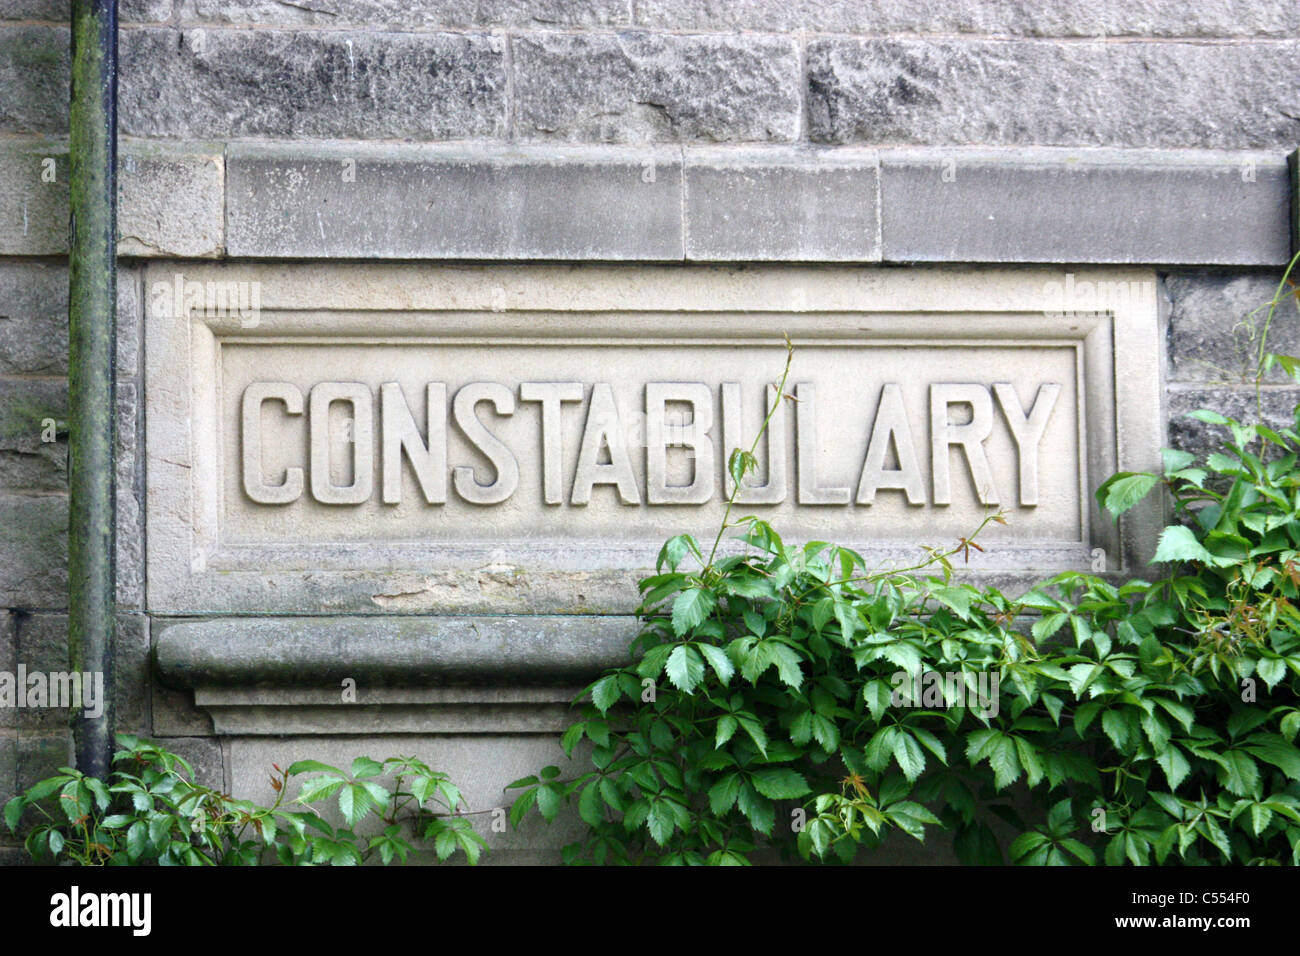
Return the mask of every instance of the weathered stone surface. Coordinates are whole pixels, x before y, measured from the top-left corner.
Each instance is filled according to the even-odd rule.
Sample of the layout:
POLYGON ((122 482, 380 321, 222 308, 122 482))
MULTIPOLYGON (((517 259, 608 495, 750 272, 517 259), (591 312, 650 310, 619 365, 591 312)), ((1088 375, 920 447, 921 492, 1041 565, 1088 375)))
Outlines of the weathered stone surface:
POLYGON ((144 568, 143 477, 138 462, 140 412, 137 383, 120 381, 117 385, 117 418, 115 464, 117 515, 116 559, 116 589, 119 606, 124 609, 142 609, 144 598, 144 568))
MULTIPOLYGON (((1189 385, 1172 385, 1168 392, 1169 436, 1170 446, 1198 454, 1207 453, 1232 438, 1226 428, 1207 424, 1185 416, 1199 409, 1209 409, 1242 422, 1258 421, 1255 389, 1251 387, 1204 387, 1189 385)), ((1293 409, 1300 403, 1300 386, 1263 386, 1260 395, 1264 422, 1272 427, 1297 427, 1293 409)))
MULTIPOLYGON (((14 613, 6 610, 0 610, 0 671, 15 673, 17 660, 17 633, 14 613)), ((7 755, 4 751, 4 730, 16 727, 18 723, 18 711, 14 708, 0 706, 0 790, 6 785, 12 787, 15 754, 11 748, 7 755)))
POLYGON ((1198 152, 1190 157, 1174 151, 929 149, 881 151, 882 254, 886 261, 1062 262, 1280 264, 1290 259, 1287 237, 1288 191, 1284 161, 1268 154, 1198 152))
POLYGON ((810 137, 815 141, 942 145, 1032 145, 1231 148, 1290 147, 1300 138, 1300 114, 1294 106, 1294 93, 1300 74, 1300 45, 1293 41, 1252 44, 1199 44, 1182 42, 1066 43, 977 40, 825 38, 807 44, 810 137))
POLYGON ((68 117, 70 62, 69 53, 69 31, 65 26, 0 26, 0 88, 5 94, 0 100, 0 132, 61 133, 67 131, 68 117))
POLYGON ((119 19, 124 22, 161 22, 169 20, 172 15, 174 5, 173 0, 120 0, 119 7, 119 19))
MULTIPOLYGON (((1268 327, 1265 350, 1290 355, 1300 355, 1300 320, 1294 295, 1283 295, 1269 323, 1269 306, 1277 292, 1281 274, 1236 273, 1199 271, 1169 274, 1164 280, 1172 304, 1169 320, 1169 359, 1171 380, 1182 382, 1253 383, 1266 323, 1268 327)), ((1264 381, 1279 383, 1290 381, 1281 369, 1274 369, 1264 381)))
POLYGON ((331 31, 185 30, 143 28, 122 33, 120 111, 122 133, 129 135, 179 138, 258 136, 425 140, 498 136, 505 132, 504 40, 490 35, 434 33, 348 33, 331 31))
POLYGON ((635 621, 628 616, 563 616, 523 617, 351 617, 278 619, 228 618, 205 621, 158 621, 155 653, 159 675, 170 687, 269 685, 336 688, 345 677, 372 687, 439 685, 470 679, 481 684, 508 682, 523 678, 539 684, 581 682, 625 661, 628 644, 635 635, 635 621))
MULTIPOLYGON (((227 778, 224 755, 221 742, 209 738, 194 737, 192 738, 170 738, 162 742, 163 747, 187 760, 194 769, 194 782, 225 792, 229 792, 231 782, 227 778)), ((275 801, 273 796, 263 804, 268 805, 275 801)), ((268 775, 271 768, 267 766, 268 775)))
POLYGON ((515 123, 517 135, 524 139, 589 140, 608 142, 681 141, 792 141, 800 135, 799 57, 794 39, 778 37, 709 35, 672 35, 631 32, 599 35, 544 34, 515 37, 512 43, 515 83, 515 123))
POLYGON ((13 141, 0 144, 0 255, 41 255, 66 254, 68 247, 68 167, 66 142, 13 141))
MULTIPOLYGON (((212 257, 222 251, 224 227, 224 189, 223 160, 219 150, 197 144, 182 147, 133 142, 119 151, 118 210, 119 255, 128 256, 212 257)), ((0 254, 27 255, 67 254, 68 248, 69 207, 68 200, 69 169, 66 142, 19 141, 0 145, 0 236, 0 254)))
POLYGON ((25 491, 65 491, 67 484, 67 385, 63 380, 0 379, 0 488, 25 491))
POLYGON ((393 28, 554 27, 625 25, 630 22, 629 0, 584 0, 580 4, 567 0, 480 0, 471 4, 458 0, 317 0, 299 5, 269 0, 180 0, 180 17, 182 22, 194 20, 220 23, 331 26, 350 25, 393 28))
POLYGON ((20 732, 17 737, 18 758, 16 772, 16 791, 24 791, 42 779, 57 774, 60 767, 72 765, 74 759, 72 738, 68 730, 56 731, 36 731, 20 732))
MULTIPOLYGON (((0 375, 65 375, 67 371, 68 272, 65 265, 35 262, 2 262, 0 266, 0 375)), ((139 366, 142 313, 140 302, 141 272, 120 264, 118 273, 117 370, 119 381, 139 374, 139 366)))
POLYGON ((319 147, 308 151, 282 147, 232 146, 229 151, 228 242, 231 256, 292 257, 534 259, 680 259, 683 254, 680 156, 669 148, 630 150, 552 147, 525 150, 484 147, 319 147))
POLYGON ((152 666, 149 635, 150 619, 142 614, 120 613, 117 618, 115 641, 114 706, 115 732, 147 735, 151 733, 151 702, 152 666))
POLYGON ((412 733, 503 734, 523 733, 562 734, 574 721, 572 701, 580 696, 587 681, 571 686, 375 687, 358 678, 342 678, 339 683, 310 687, 200 687, 193 693, 194 705, 210 716, 216 733, 221 736, 249 736, 299 734, 408 734, 412 733))
MULTIPOLYGON (((11 729, 0 729, 0 807, 16 795, 16 784, 18 757, 18 737, 11 729)), ((8 728, 13 726, 8 722, 14 718, 14 713, 6 708, 0 715, 0 728, 8 728)), ((4 827, 4 837, 11 837, 7 827, 4 827)), ((0 865, 5 865, 8 861, 0 856, 0 865)))
POLYGON ((119 160, 119 255, 205 257, 220 255, 223 246, 224 204, 223 158, 219 149, 200 154, 188 146, 183 149, 146 144, 134 144, 119 160))
POLYGON ((687 259, 698 260, 870 261, 879 259, 879 164, 875 151, 838 150, 829 154, 781 148, 754 149, 689 149, 686 172, 687 259))
MULTIPOLYGON (((113 693, 115 733, 149 733, 150 669, 148 623, 142 614, 120 614, 117 619, 114 643, 114 667, 113 693)), ((28 673, 39 671, 47 673, 70 671, 68 651, 68 619, 66 614, 39 612, 17 616, 17 645, 16 662, 24 665, 28 673)), ((42 709, 17 709, 19 727, 40 728, 48 731, 67 726, 71 713, 69 709, 50 706, 42 709)))
POLYGON ((214 731, 213 721, 209 715, 194 706, 192 691, 171 690, 155 681, 150 689, 151 707, 151 732, 156 737, 211 736, 214 731))
POLYGON ((66 495, 0 495, 0 607, 65 607, 67 603, 67 538, 68 518, 66 495))
MULTIPOLYGON (((119 383, 129 380, 141 374, 144 309, 142 300, 143 270, 127 266, 119 261, 117 280, 116 348, 116 376, 119 383)), ((65 278, 63 295, 65 303, 63 312, 66 316, 67 287, 65 278)))
MULTIPOLYGON (((16 661, 24 666, 28 673, 41 672, 47 675, 53 672, 66 672, 70 670, 67 639, 68 620, 66 614, 37 612, 17 615, 17 646, 16 661)), ((26 730, 40 729, 47 733, 68 727, 69 709, 48 706, 43 708, 24 708, 17 710, 18 725, 26 730)))
MULTIPOLYGON (((0 20, 37 20, 68 21, 70 17, 70 0, 3 0, 0 4, 0 20)), ((173 0, 119 0, 119 21, 124 22, 158 22, 167 20, 172 14, 173 0)))
POLYGON ((65 266, 35 262, 2 262, 0 266, 0 375, 62 375, 67 371, 67 345, 68 274, 65 266))
POLYGON ((789 31, 804 30, 821 33, 961 33, 1032 36, 1132 36, 1181 37, 1291 36, 1300 30, 1300 10, 1288 0, 1210 0, 1192 5, 1178 0, 1009 0, 952 0, 938 5, 930 0, 883 0, 869 3, 862 0, 633 0, 637 24, 666 29, 789 31))

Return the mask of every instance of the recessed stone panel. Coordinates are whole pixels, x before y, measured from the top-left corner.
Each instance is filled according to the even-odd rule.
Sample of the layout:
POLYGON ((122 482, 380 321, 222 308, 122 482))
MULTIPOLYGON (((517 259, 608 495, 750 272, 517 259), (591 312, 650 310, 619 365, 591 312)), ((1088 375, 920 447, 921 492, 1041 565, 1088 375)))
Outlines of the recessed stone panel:
POLYGON ((684 531, 712 540, 731 488, 726 464, 734 448, 754 449, 760 467, 738 499, 741 510, 770 520, 788 540, 836 540, 884 561, 913 559, 922 545, 949 545, 998 512, 1007 522, 986 527, 971 571, 1000 578, 1072 567, 1118 567, 1149 548, 1149 515, 1137 514, 1120 528, 1097 512, 1092 491, 1114 470, 1152 467, 1159 457, 1159 344, 1154 275, 1140 271, 989 270, 750 267, 213 266, 148 272, 148 545, 150 610, 182 614, 293 613, 306 606, 327 613, 626 613, 636 606, 635 579, 651 567, 664 538, 684 531), (777 396, 789 336, 794 355, 782 396, 777 396), (755 444, 760 423, 771 410, 769 432, 755 444))

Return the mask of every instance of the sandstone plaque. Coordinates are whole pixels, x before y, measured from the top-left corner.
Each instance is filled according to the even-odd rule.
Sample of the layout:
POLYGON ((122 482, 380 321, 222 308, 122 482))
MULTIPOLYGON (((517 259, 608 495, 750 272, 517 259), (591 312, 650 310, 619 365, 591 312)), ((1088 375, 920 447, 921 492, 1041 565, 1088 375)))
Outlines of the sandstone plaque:
POLYGON ((1119 526, 1099 512, 1091 493, 1110 472, 1155 467, 1160 445, 1160 338, 1153 273, 1140 271, 712 267, 220 266, 148 271, 148 563, 150 610, 175 614, 627 613, 635 604, 634 582, 672 533, 711 534, 731 490, 725 462, 733 447, 750 447, 769 408, 773 423, 755 451, 761 467, 739 496, 742 511, 769 518, 789 540, 834 540, 886 561, 913 556, 919 544, 948 545, 997 510, 1008 520, 987 530, 971 570, 1004 577, 1076 567, 1115 570, 1149 551, 1154 516, 1139 510, 1119 526), (784 399, 774 392, 785 360, 785 335, 795 348, 784 399))

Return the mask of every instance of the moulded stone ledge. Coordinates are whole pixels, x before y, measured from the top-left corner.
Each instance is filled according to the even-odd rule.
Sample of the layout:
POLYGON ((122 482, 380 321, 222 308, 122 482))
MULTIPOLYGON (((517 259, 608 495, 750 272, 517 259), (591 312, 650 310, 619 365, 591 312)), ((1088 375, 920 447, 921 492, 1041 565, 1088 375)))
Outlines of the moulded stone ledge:
POLYGON ((688 147, 294 144, 232 144, 228 149, 228 254, 241 257, 300 258, 670 261, 1013 262, 1278 265, 1289 259, 1289 190, 1283 154, 1257 151, 1077 149, 1070 148, 926 149, 778 146, 688 147))
MULTIPOLYGON (((122 146, 120 229, 122 254, 158 258, 382 259, 503 261, 1117 263, 1163 265, 1278 266, 1289 260, 1292 192, 1282 152, 1073 148, 872 148, 795 146, 577 146, 497 144, 233 143, 226 145, 126 141, 122 146)), ((23 139, 0 143, 0 255, 61 255, 67 250, 67 143, 23 139)))
POLYGON ((1291 193, 1285 155, 1255 152, 1074 150, 1021 150, 1013 151, 924 149, 881 153, 883 255, 887 261, 980 262, 1057 262, 1255 265, 1284 265, 1290 258, 1291 193))
MULTIPOLYGON (((337 689, 346 678, 355 681, 358 689, 436 687, 471 681, 477 687, 508 684, 528 686, 581 686, 604 669, 626 662, 629 643, 636 633, 635 618, 624 616, 545 615, 532 617, 463 616, 377 616, 226 618, 199 620, 160 619, 155 623, 154 662, 161 682, 175 688, 264 688, 337 689)), ((309 693, 297 703, 318 706, 309 693)), ((390 703, 412 704, 399 696, 390 703)))
MULTIPOLYGON (((118 182, 118 253, 123 256, 199 258, 217 257, 224 251, 224 159, 220 147, 209 144, 172 144, 123 142, 119 145, 118 182)), ((0 141, 0 255, 64 255, 68 252, 69 206, 68 189, 70 173, 67 140, 22 140, 0 141)))

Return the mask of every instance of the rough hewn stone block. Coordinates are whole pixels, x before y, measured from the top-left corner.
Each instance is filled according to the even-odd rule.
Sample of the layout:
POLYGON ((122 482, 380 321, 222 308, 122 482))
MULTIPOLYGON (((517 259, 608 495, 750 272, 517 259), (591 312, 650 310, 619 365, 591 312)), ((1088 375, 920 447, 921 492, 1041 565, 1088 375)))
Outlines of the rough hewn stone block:
MULTIPOLYGON (((65 375, 67 370, 68 271, 64 265, 33 262, 0 262, 0 375, 65 375)), ((140 305, 140 273, 122 264, 118 271, 117 370, 119 381, 139 374, 142 311, 140 305)))
POLYGON ((27 491, 65 491, 67 484, 67 384, 61 380, 35 379, 0 379, 0 488, 27 491))
MULTIPOLYGON (((142 614, 121 614, 117 619, 115 639, 113 695, 115 714, 115 733, 149 733, 149 696, 151 679, 149 652, 148 622, 142 614)), ((34 613, 17 616, 17 662, 24 665, 28 672, 40 671, 46 673, 69 671, 67 615, 62 613, 34 613)), ((51 706, 43 709, 22 709, 17 711, 19 727, 42 728, 48 731, 67 726, 70 715, 69 710, 51 706)))
POLYGON ((70 62, 68 28, 60 26, 0 26, 0 88, 5 94, 0 100, 0 132, 51 133, 66 133, 68 121, 70 62))
POLYGON ((683 253, 681 210, 681 164, 677 152, 661 148, 641 151, 548 148, 528 151, 461 147, 318 148, 309 150, 232 145, 229 155, 228 243, 231 256, 387 258, 578 259, 680 259, 683 253))
POLYGON ((441 33, 349 33, 333 31, 287 31, 142 28, 123 32, 121 50, 120 118, 125 135, 198 139, 251 136, 427 140, 499 136, 505 129, 504 41, 497 36, 441 33))
POLYGON ((471 4, 458 0, 316 0, 312 3, 299 5, 269 0, 181 0, 180 20, 244 24, 339 26, 447 28, 502 27, 543 27, 623 25, 630 23, 629 0, 584 0, 580 4, 567 0, 479 0, 471 4))
POLYGON ((68 273, 65 266, 31 262, 0 262, 0 375, 65 375, 67 368, 67 344, 68 273))
POLYGON ((68 248, 68 167, 66 142, 17 141, 0 144, 0 255, 65 255, 68 248))
MULTIPOLYGON (((18 757, 18 737, 11 729, 0 729, 0 807, 16 795, 16 784, 18 757)), ((0 712, 0 728, 10 728, 10 721, 16 712, 6 710, 5 714, 0 712)), ((2 835, 10 838, 7 826, 2 835)), ((6 860, 0 857, 0 865, 5 865, 6 860)))
POLYGON ((40 780, 57 774, 60 767, 72 765, 74 759, 71 734, 68 730, 39 732, 20 732, 17 737, 16 791, 24 791, 40 780))
MULTIPOLYGON (((13 613, 6 610, 0 610, 0 671, 15 673, 17 661, 17 632, 13 613)), ((18 710, 8 707, 0 707, 0 792, 7 786, 12 788, 15 753, 11 748, 7 753, 3 750, 5 744, 4 730, 15 728, 18 722, 18 710)), ((5 798, 0 795, 0 806, 5 798)))
MULTIPOLYGON (((1243 422, 1258 421, 1255 389, 1251 387, 1206 387, 1175 385, 1168 389, 1169 446, 1200 454, 1205 453, 1232 438, 1225 427, 1208 425, 1186 415, 1204 407, 1243 422)), ((1272 427, 1295 427, 1294 408, 1300 401, 1300 386, 1265 386, 1260 393, 1264 421, 1272 427)))
POLYGON ((1266 0, 1252 3, 1239 0, 1211 0, 1190 5, 1180 0, 1057 0, 950 0, 939 5, 929 0, 717 0, 634 0, 637 24, 666 29, 789 31, 802 30, 823 33, 959 33, 1030 36, 1124 36, 1191 37, 1291 36, 1300 30, 1300 8, 1287 0, 1266 0))
POLYGON ((1225 148, 1290 147, 1300 138, 1300 114, 1294 106, 1294 91, 1300 78, 1300 45, 1293 41, 1252 44, 1032 42, 990 40, 823 38, 807 46, 810 136, 814 141, 944 145, 1032 145, 1225 148))
POLYGON ((794 39, 778 37, 709 35, 672 35, 631 32, 599 35, 543 34, 517 37, 511 42, 515 76, 516 131, 520 138, 617 142, 674 141, 791 141, 799 137, 800 107, 799 57, 794 39))
MULTIPOLYGON (((1265 274, 1197 271, 1193 273, 1172 273, 1164 280, 1171 302, 1169 325, 1169 359, 1171 380, 1182 382, 1254 382, 1266 321, 1269 325, 1265 345, 1267 351, 1300 356, 1300 320, 1294 295, 1283 295, 1269 323, 1269 306, 1278 290, 1280 274, 1265 274)), ((1274 369, 1265 381, 1280 383, 1290 381, 1281 369, 1274 369)))
POLYGON ((686 177, 687 259, 698 260, 874 261, 879 259, 878 158, 873 151, 837 151, 832 154, 782 149, 703 149, 687 151, 686 177))
POLYGON ((43 496, 0 495, 0 606, 64 608, 67 603, 67 536, 68 520, 67 499, 65 495, 52 494, 43 496))
MULTIPOLYGON (((70 0, 3 0, 0 4, 0 20, 39 20, 68 21, 70 17, 70 0)), ((173 7, 172 0, 119 0, 119 21, 124 22, 158 22, 167 20, 171 15, 173 7)))
POLYGON ((928 150, 882 151, 881 156, 883 255, 886 261, 1062 262, 1280 264, 1290 258, 1286 238, 1287 192, 1284 160, 1267 154, 1201 152, 1189 157, 1169 151, 1059 150, 928 150))
MULTIPOLYGON (((172 738, 161 742, 164 748, 176 754, 189 762, 194 770, 193 780, 201 785, 219 790, 224 793, 229 792, 231 785, 226 773, 224 756, 221 743, 216 740, 198 737, 191 738, 172 738)), ((299 758, 295 756, 290 758, 290 762, 299 758)), ((274 802, 274 796, 266 804, 274 802)), ((271 769, 268 765, 268 775, 271 769)))

